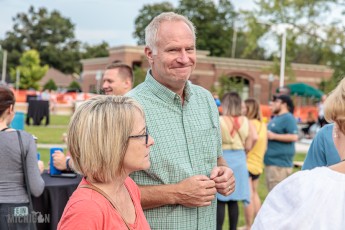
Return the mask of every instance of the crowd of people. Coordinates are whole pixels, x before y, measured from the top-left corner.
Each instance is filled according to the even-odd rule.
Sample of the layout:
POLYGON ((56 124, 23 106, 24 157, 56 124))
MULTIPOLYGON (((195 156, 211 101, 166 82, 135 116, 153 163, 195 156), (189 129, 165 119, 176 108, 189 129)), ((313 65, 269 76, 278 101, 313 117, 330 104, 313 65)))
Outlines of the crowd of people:
MULTIPOLYGON (((259 101, 251 97, 243 101, 237 92, 229 92, 222 95, 222 99, 214 98, 210 92, 188 81, 196 65, 196 40, 195 29, 191 21, 179 14, 168 12, 156 16, 145 29, 145 55, 150 65, 144 82, 133 89, 133 70, 127 65, 117 62, 107 65, 103 78, 103 90, 105 94, 91 98, 78 106, 72 117, 65 137, 68 147, 68 155, 57 150, 53 155, 53 164, 58 170, 73 171, 83 175, 83 179, 67 203, 58 226, 60 230, 78 229, 222 229, 227 206, 228 208, 229 229, 234 230, 238 227, 239 208, 238 200, 244 203, 245 229, 342 229, 345 225, 343 206, 345 171, 345 129, 344 125, 345 101, 345 80, 341 81, 337 87, 322 105, 325 120, 335 122, 322 128, 313 140, 301 172, 291 176, 298 130, 296 120, 293 116, 294 105, 290 97, 284 93, 273 97, 272 110, 273 117, 267 124, 263 121, 259 101), (259 178, 264 172, 269 194, 262 206, 258 192, 259 178), (320 210, 315 216, 315 209, 320 210)), ((14 116, 15 99, 12 91, 4 86, 0 86, 0 118, 1 154, 0 167, 13 172, 10 177, 4 174, 0 177, 0 229, 11 229, 6 223, 6 213, 16 207, 28 205, 30 195, 23 185, 28 182, 30 192, 37 197, 43 192, 44 183, 40 175, 44 167, 41 161, 37 161, 35 143, 31 135, 23 131, 19 133, 8 127, 14 116), (20 134, 26 154, 25 162, 21 161, 20 134), (23 164, 27 169, 29 177, 26 182, 23 164)))

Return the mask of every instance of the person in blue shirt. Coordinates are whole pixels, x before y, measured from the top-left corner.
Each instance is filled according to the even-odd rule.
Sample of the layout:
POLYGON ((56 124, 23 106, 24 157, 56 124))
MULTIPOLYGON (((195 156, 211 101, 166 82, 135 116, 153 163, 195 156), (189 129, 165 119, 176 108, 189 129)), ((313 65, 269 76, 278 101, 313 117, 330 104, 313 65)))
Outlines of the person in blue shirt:
POLYGON ((267 135, 268 139, 268 143, 267 150, 264 157, 266 181, 268 191, 271 191, 275 185, 276 185, 292 173, 293 162, 293 158, 295 154, 295 143, 298 139, 298 132, 296 119, 294 117, 289 111, 293 111, 293 103, 291 99, 288 95, 280 95, 275 97, 272 107, 273 113, 277 115, 269 122, 268 127, 268 131, 267 135))
POLYGON ((327 124, 320 130, 314 138, 310 146, 302 168, 304 170, 312 169, 316 167, 333 165, 340 162, 340 157, 336 149, 332 138, 333 132, 334 124, 327 124))

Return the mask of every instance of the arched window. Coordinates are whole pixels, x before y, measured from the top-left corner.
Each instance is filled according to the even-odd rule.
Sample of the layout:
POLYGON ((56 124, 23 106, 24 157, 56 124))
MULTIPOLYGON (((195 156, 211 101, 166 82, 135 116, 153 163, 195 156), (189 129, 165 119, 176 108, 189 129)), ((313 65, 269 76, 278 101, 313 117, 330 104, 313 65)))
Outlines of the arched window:
POLYGON ((234 76, 223 76, 219 78, 219 82, 218 86, 220 87, 220 97, 222 97, 222 95, 228 92, 232 92, 233 91, 237 92, 241 96, 242 100, 248 99, 249 95, 250 83, 248 79, 247 79, 242 76, 236 76, 238 75, 234 76))

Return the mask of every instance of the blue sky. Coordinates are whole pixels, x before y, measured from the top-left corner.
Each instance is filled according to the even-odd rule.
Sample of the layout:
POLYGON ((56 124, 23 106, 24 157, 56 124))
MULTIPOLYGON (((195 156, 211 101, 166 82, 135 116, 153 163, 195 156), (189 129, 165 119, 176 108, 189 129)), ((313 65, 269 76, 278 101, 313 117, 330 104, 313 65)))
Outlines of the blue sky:
MULTIPOLYGON (((136 43, 132 35, 134 28, 134 21, 143 5, 159 2, 163 2, 160 0, 0 0, 0 39, 4 38, 6 32, 11 30, 13 25, 12 18, 19 12, 28 12, 29 6, 32 5, 36 8, 41 7, 45 7, 50 11, 54 9, 58 10, 64 17, 70 18, 75 25, 75 34, 78 40, 92 44, 99 44, 104 40, 112 46, 123 45, 135 45, 136 43)), ((254 5, 253 0, 231 0, 236 9, 251 9, 254 5)), ((168 0, 175 6, 178 4, 179 0, 168 0)))

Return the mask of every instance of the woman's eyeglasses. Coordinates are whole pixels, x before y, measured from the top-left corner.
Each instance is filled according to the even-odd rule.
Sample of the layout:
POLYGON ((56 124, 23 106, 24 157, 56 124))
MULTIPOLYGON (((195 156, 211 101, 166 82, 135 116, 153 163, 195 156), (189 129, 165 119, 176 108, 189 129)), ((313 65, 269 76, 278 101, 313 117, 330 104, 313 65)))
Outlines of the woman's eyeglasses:
POLYGON ((149 133, 148 134, 148 129, 146 126, 145 133, 146 134, 138 135, 133 135, 128 137, 131 138, 138 138, 145 137, 145 142, 146 146, 148 143, 148 139, 149 133))

